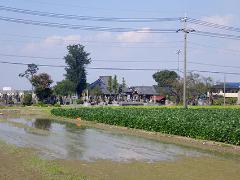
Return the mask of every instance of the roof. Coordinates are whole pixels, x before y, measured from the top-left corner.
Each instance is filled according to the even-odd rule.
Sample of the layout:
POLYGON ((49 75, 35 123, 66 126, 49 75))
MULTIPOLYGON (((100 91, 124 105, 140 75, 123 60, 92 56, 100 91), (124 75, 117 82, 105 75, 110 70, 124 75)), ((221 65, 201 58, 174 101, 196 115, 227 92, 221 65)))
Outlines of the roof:
MULTIPOLYGON (((225 88, 239 89, 240 87, 240 83, 236 82, 228 82, 226 83, 225 84, 225 88)), ((224 87, 224 83, 220 82, 222 83, 219 83, 213 86, 214 89, 223 89, 224 87)))
POLYGON ((88 86, 89 89, 93 89, 97 87, 99 87, 102 93, 105 94, 110 94, 110 92, 109 92, 107 87, 108 81, 110 77, 111 76, 100 76, 99 79, 98 79, 88 86))
POLYGON ((137 91, 138 94, 143 95, 158 95, 158 94, 154 86, 134 86, 130 88, 134 91, 137 91))
POLYGON ((164 96, 157 96, 159 95, 155 96, 154 98, 156 101, 160 101, 166 99, 166 97, 164 96))

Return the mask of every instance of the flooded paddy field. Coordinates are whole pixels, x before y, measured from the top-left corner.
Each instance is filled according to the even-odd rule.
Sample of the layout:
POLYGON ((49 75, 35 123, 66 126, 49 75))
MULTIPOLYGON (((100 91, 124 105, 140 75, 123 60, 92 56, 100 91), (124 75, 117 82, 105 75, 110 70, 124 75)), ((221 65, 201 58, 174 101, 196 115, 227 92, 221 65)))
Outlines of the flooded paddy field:
POLYGON ((79 123, 68 123, 33 115, 29 116, 23 116, 16 115, 12 116, 4 116, 0 117, 0 140, 21 148, 33 148, 42 159, 54 161, 66 167, 71 168, 75 173, 80 172, 90 179, 240 179, 240 163, 238 155, 224 154, 220 154, 209 151, 204 151, 199 149, 187 147, 160 141, 102 129, 95 128, 90 126, 85 126, 79 123))

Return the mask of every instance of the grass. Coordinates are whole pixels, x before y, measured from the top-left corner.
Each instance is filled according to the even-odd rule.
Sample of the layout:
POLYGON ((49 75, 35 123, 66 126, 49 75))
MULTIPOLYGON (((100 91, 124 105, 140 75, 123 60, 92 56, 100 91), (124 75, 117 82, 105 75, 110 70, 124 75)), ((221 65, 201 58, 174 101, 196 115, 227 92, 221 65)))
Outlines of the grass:
MULTIPOLYGON (((64 179, 71 180, 83 180, 87 179, 86 177, 78 173, 73 172, 73 171, 66 167, 61 166, 60 164, 54 161, 44 160, 38 157, 37 152, 31 149, 21 148, 8 144, 4 143, 6 142, 0 141, 0 153, 4 153, 8 158, 8 156, 15 159, 16 163, 22 164, 21 168, 24 168, 24 171, 28 172, 31 174, 33 171, 39 173, 40 177, 44 177, 44 179, 52 179, 50 180, 57 179, 61 179, 66 180, 64 179)), ((1 162, 1 164, 4 164, 9 162, 1 162)))

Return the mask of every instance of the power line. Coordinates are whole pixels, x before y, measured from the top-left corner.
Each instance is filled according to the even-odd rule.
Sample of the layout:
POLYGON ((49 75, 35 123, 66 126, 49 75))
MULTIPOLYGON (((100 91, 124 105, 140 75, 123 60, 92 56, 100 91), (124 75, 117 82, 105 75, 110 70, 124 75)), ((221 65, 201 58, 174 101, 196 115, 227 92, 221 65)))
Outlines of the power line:
MULTIPOLYGON (((106 48, 130 48, 135 49, 142 48, 149 49, 149 48, 153 49, 158 48, 156 49, 165 48, 174 48, 174 49, 179 46, 175 45, 161 46, 139 46, 139 44, 135 45, 126 45, 126 43, 117 43, 111 44, 111 42, 102 42, 98 41, 94 42, 82 41, 74 41, 72 42, 79 43, 83 43, 81 42, 90 43, 95 43, 97 44, 93 46, 99 46, 106 48), (104 46, 102 45, 105 44, 104 46)), ((4 42, 15 43, 37 43, 35 42, 21 41, 17 40, 7 39, 0 39, 0 41, 4 42)), ((70 45, 66 43, 68 42, 63 40, 63 42, 55 44, 57 45, 55 46, 65 46, 70 45)), ((182 41, 175 41, 174 43, 179 43, 182 41)), ((166 44, 168 43, 172 43, 174 42, 166 42, 166 44)))
POLYGON ((117 28, 113 27, 97 26, 86 26, 71 24, 67 24, 57 23, 42 21, 36 21, 24 19, 7 17, 0 16, 0 20, 8 22, 11 22, 23 24, 34 25, 47 27, 60 28, 66 29, 81 30, 97 31, 114 32, 128 32, 130 31, 138 33, 176 33, 176 30, 172 29, 150 29, 152 28, 146 29, 128 28, 121 28, 123 27, 117 28))
POLYGON ((225 34, 212 32, 200 31, 196 30, 191 33, 193 34, 203 36, 213 37, 226 39, 239 40, 240 40, 240 36, 238 36, 230 34, 225 34))
MULTIPOLYGON (((122 68, 106 67, 86 67, 86 69, 101 70, 117 70, 134 71, 157 71, 162 70, 164 69, 150 68, 122 68)), ((46 67, 61 68, 65 68, 69 66, 64 65, 57 65, 41 64, 36 64, 37 66, 42 67, 46 67)), ((14 62, 4 61, 0 61, 0 63, 4 64, 17 65, 27 66, 28 65, 32 63, 26 63, 14 62)), ((173 70, 177 70, 175 69, 170 69, 173 70)))
POLYGON ((206 63, 202 63, 190 61, 187 63, 192 64, 200 65, 211 66, 218 67, 231 68, 240 69, 240 66, 236 66, 224 65, 212 64, 206 63))
MULTIPOLYGON (((82 39, 78 40, 81 42, 92 43, 109 43, 124 44, 128 43, 133 44, 156 44, 173 43, 179 43, 184 41, 135 41, 137 42, 131 41, 110 41, 88 40, 80 40, 82 39)), ((34 36, 24 34, 24 35, 8 33, 1 33, 0 35, 8 36, 13 37, 19 37, 24 38, 37 39, 44 40, 48 37, 34 35, 34 36)), ((67 39, 67 40, 64 39, 60 37, 55 36, 57 37, 52 36, 51 39, 62 40, 69 42, 76 42, 76 40, 67 39)))
POLYGON ((116 22, 151 22, 170 21, 178 21, 182 18, 179 17, 175 18, 135 18, 117 17, 106 17, 92 16, 88 16, 72 15, 59 13, 47 12, 32 10, 16 8, 13 7, 3 6, 1 4, 0 9, 5 11, 18 13, 32 15, 46 17, 50 17, 64 19, 76 20, 87 21, 85 20, 92 21, 97 21, 116 22))
POLYGON ((208 27, 213 28, 224 30, 232 31, 236 32, 240 32, 240 28, 236 27, 223 25, 215 23, 205 21, 197 19, 192 18, 188 18, 187 22, 188 21, 190 23, 204 26, 208 27))
MULTIPOLYGON (((63 58, 57 57, 52 57, 36 56, 32 56, 22 55, 6 54, 0 53, 0 56, 9 57, 25 58, 36 59, 54 60, 63 60, 63 58)), ((146 59, 148 60, 106 60, 98 59, 93 61, 96 62, 94 61, 99 62, 97 61, 102 62, 140 62, 144 63, 153 62, 178 62, 176 61, 166 61, 152 60, 146 59)))
MULTIPOLYGON (((165 69, 149 68, 122 68, 104 67, 86 67, 87 69, 100 70, 112 70, 129 71, 153 71, 166 70, 166 67, 165 69)), ((196 70, 193 69, 188 71, 189 72, 197 72, 206 73, 221 74, 238 75, 240 75, 240 73, 231 72, 217 71, 200 70, 196 70)), ((64 68, 69 66, 63 65, 58 65, 40 64, 36 64, 37 66, 42 67, 47 67, 60 68, 64 68)), ((24 63, 14 62, 4 61, 0 61, 1 65, 2 64, 19 65, 26 66, 30 64, 32 63, 24 63)), ((170 70, 176 71, 179 69, 167 69, 170 70)))
MULTIPOLYGON (((95 59, 97 60, 93 60, 93 62, 101 62, 122 63, 176 63, 179 61, 173 60, 164 61, 158 60, 153 60, 149 59, 143 60, 115 60, 99 59, 95 59)), ((52 57, 36 56, 18 55, 10 54, 6 54, 0 53, 0 56, 9 57, 23 58, 36 59, 53 60, 64 60, 64 58, 56 57, 52 57)), ((227 68, 225 67, 231 68, 240 69, 240 66, 221 65, 217 64, 203 63, 194 61, 190 61, 187 63, 191 64, 202 65, 208 66, 221 67, 227 68)), ((178 62, 182 62, 184 61, 180 61, 178 62)), ((26 63, 25 64, 26 66, 26 63)))
POLYGON ((229 52, 240 53, 240 51, 235 49, 223 48, 218 47, 210 45, 203 44, 190 41, 189 42, 189 43, 200 47, 207 48, 219 49, 225 51, 229 52))

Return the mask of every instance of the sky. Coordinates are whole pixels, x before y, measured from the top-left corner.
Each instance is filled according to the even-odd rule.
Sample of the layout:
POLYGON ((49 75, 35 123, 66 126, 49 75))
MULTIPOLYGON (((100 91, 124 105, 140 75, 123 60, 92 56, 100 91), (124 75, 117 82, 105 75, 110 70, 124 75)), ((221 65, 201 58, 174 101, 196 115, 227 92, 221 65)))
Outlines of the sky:
MULTIPOLYGON (((126 32, 99 32, 87 30, 75 30, 60 28, 45 27, 8 22, 0 20, 0 61, 57 65, 66 65, 63 58, 67 53, 66 45, 73 44, 82 44, 90 55, 92 62, 88 67, 156 69, 178 69, 178 61, 177 50, 183 51, 183 32, 169 34, 165 33, 146 33, 152 28, 177 30, 183 28, 183 23, 179 22, 103 22, 60 19, 49 17, 42 17, 4 11, 0 9, 0 16, 5 17, 18 18, 39 21, 44 21, 58 23, 73 24, 87 26, 101 26, 139 29, 140 33, 132 31, 126 32), (7 56, 5 55, 26 56, 38 56, 50 58, 51 59, 43 59, 7 56)), ((236 0, 209 0, 196 1, 184 0, 186 1, 172 0, 165 1, 155 0, 142 1, 136 0, 123 0, 119 1, 115 0, 90 0, 86 1, 78 0, 51 0, 0 0, 0 6, 7 6, 16 8, 74 15, 85 16, 139 18, 172 18, 185 16, 206 21, 229 26, 240 27, 240 1, 236 0)), ((240 66, 240 40, 234 40, 200 36, 192 33, 188 34, 187 53, 188 71, 195 70, 206 71, 239 72, 239 68, 227 67, 230 66, 240 66), (203 63, 219 65, 221 66, 202 65, 203 63), (194 62, 199 64, 192 64, 194 62)), ((151 76, 157 71, 148 70, 140 71, 96 70, 88 69, 87 82, 91 83, 103 75, 117 75, 120 83, 123 76, 128 86, 145 85, 151 85, 156 84, 151 76)), ((17 76, 26 70, 26 66, 13 65, 7 64, 0 64, 0 88, 8 86, 14 89, 31 89, 30 83, 25 79, 17 76)), ((64 79, 65 68, 40 67, 39 73, 44 72, 49 74, 55 83, 64 79)), ((193 24, 187 23, 189 29, 231 34, 239 36, 239 32, 224 31, 193 24)), ((206 77, 210 76, 216 81, 223 81, 224 74, 200 73, 201 75, 206 77)), ((225 79, 229 82, 240 82, 240 76, 227 74, 225 79)), ((180 70, 183 66, 183 53, 179 55, 180 61, 180 70)))

